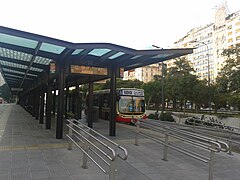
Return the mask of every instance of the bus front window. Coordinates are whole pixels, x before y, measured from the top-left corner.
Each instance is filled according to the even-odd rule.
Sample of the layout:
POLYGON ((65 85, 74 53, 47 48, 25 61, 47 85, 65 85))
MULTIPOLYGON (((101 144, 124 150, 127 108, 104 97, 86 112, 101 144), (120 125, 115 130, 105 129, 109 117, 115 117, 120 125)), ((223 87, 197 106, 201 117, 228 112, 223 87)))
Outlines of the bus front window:
POLYGON ((141 114, 145 112, 145 105, 144 98, 140 97, 132 97, 122 96, 121 98, 120 96, 119 105, 119 112, 128 114, 130 113, 130 114, 134 113, 141 114))

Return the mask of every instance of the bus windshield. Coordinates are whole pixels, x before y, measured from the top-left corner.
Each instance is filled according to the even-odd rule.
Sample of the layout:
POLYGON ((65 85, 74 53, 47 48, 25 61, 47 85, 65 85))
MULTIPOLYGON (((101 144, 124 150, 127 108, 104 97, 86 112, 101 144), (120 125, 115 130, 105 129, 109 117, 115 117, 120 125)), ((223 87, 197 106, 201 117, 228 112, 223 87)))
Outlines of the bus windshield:
POLYGON ((131 113, 141 114, 145 112, 145 106, 144 97, 137 97, 125 96, 121 96, 119 100, 119 112, 125 114, 133 114, 131 113))

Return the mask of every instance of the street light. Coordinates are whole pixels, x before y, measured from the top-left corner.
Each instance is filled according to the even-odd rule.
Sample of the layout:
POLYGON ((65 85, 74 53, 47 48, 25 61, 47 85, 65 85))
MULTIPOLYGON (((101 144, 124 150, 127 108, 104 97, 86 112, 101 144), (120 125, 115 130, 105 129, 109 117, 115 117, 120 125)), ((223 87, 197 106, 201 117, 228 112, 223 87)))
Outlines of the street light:
POLYGON ((199 43, 205 45, 207 48, 207 53, 208 67, 207 65, 208 69, 208 100, 209 110, 209 114, 211 114, 211 100, 210 85, 210 64, 209 53, 209 49, 208 45, 204 42, 198 41, 190 41, 190 43, 199 43))
MULTIPOLYGON (((161 90, 162 94, 161 92, 162 96, 162 109, 161 114, 163 114, 163 112, 165 109, 165 105, 164 90, 164 67, 165 65, 162 60, 161 64, 162 68, 161 66, 162 70, 161 68, 162 73, 161 86, 161 90)), ((162 48, 161 48, 155 45, 153 45, 151 46, 159 49, 164 49, 162 48)))

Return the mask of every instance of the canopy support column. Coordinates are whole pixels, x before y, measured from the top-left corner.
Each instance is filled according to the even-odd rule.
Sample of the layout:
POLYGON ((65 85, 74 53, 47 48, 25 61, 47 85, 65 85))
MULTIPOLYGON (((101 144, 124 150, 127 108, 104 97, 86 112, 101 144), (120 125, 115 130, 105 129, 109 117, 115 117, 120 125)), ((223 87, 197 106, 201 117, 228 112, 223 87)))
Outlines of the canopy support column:
POLYGON ((63 121, 64 105, 64 95, 65 79, 65 71, 63 62, 61 62, 59 63, 59 67, 58 84, 58 105, 57 114, 56 131, 56 139, 62 139, 63 137, 63 121))
POLYGON ((40 99, 39 88, 36 88, 36 89, 35 93, 36 91, 35 98, 36 103, 35 112, 35 119, 38 120, 39 118, 39 110, 40 102, 39 104, 40 99))
POLYGON ((53 104, 52 113, 55 118, 56 103, 56 89, 54 89, 53 92, 53 103, 52 101, 53 104))
POLYGON ((66 87, 65 96, 65 117, 67 117, 67 112, 69 112, 69 108, 68 104, 69 100, 69 87, 66 87))
POLYGON ((90 78, 89 87, 88 102, 88 110, 87 117, 88 123, 88 127, 92 128, 93 126, 93 81, 92 83, 90 78))
POLYGON ((76 104, 75 111, 75 117, 76 119, 80 119, 81 108, 79 107, 81 106, 80 101, 80 90, 79 85, 76 85, 75 93, 76 99, 76 101, 75 106, 76 104))
POLYGON ((39 124, 43 124, 44 114, 44 97, 45 93, 44 89, 44 85, 42 85, 41 90, 40 105, 40 115, 39 124))
POLYGON ((47 92, 46 99, 46 129, 51 129, 51 117, 52 101, 52 86, 50 82, 48 82, 47 92))
POLYGON ((109 96, 110 104, 110 116, 109 120, 110 122, 109 131, 109 135, 112 136, 116 136, 116 74, 117 76, 116 72, 116 68, 117 67, 113 66, 112 67, 110 70, 110 79, 111 77, 110 86, 110 98, 109 96))

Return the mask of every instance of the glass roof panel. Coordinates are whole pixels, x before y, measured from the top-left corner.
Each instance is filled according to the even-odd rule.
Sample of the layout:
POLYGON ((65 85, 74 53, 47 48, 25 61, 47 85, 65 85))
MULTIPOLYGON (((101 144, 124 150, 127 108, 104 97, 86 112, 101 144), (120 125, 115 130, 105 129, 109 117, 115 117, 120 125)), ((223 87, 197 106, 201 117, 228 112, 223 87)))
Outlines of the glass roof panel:
POLYGON ((38 56, 36 56, 34 60, 34 63, 36 63, 45 65, 49 65, 50 63, 50 62, 54 61, 51 59, 38 56))
POLYGON ((175 54, 160 54, 158 55, 157 55, 151 58, 163 58, 174 55, 175 54))
POLYGON ((46 43, 42 43, 41 48, 40 46, 40 50, 52 53, 59 54, 66 48, 64 47, 52 44, 46 43))
POLYGON ((17 78, 21 78, 22 80, 23 76, 19 76, 6 73, 5 72, 5 76, 7 76, 17 78))
POLYGON ((102 56, 107 53, 111 51, 110 49, 93 49, 92 51, 88 53, 88 54, 100 57, 101 56, 102 56))
POLYGON ((0 64, 6 66, 14 67, 23 69, 27 69, 28 67, 28 66, 15 63, 11 62, 7 62, 7 61, 0 60, 0 64))
POLYGON ((109 57, 109 59, 114 59, 125 54, 126 53, 120 52, 117 53, 109 57))
POLYGON ((73 55, 77 55, 81 53, 84 49, 77 49, 71 54, 73 55))
POLYGON ((21 46, 23 47, 35 49, 38 43, 39 42, 29 39, 23 38, 10 35, 0 33, 0 42, 9 44, 14 45, 21 46))
POLYGON ((38 77, 38 75, 29 73, 26 74, 29 76, 38 77))
POLYGON ((2 68, 3 71, 6 72, 14 73, 19 74, 26 74, 23 72, 14 70, 5 68, 2 68))
POLYGON ((32 56, 33 55, 25 53, 18 51, 16 51, 0 47, 0 56, 12 59, 22 60, 23 61, 27 61, 29 62, 31 60, 32 56))
POLYGON ((39 68, 34 67, 30 67, 30 69, 31 71, 42 72, 43 70, 39 68))
POLYGON ((129 59, 135 59, 141 57, 143 55, 137 55, 131 58, 129 59))

